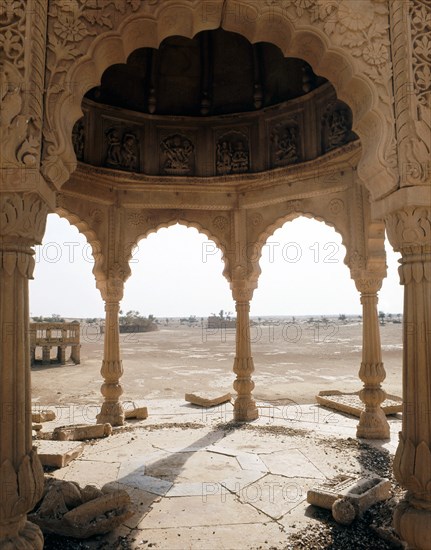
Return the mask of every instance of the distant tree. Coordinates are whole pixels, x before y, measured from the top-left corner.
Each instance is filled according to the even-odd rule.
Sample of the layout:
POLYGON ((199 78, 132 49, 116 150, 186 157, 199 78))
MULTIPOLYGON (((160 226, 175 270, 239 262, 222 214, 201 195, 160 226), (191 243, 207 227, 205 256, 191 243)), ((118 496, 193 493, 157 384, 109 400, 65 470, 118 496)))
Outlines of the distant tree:
POLYGON ((346 315, 344 314, 340 314, 338 318, 338 320, 343 321, 343 322, 346 321, 346 315))
POLYGON ((385 324, 385 319, 386 315, 383 311, 379 311, 380 324, 383 325, 385 324))

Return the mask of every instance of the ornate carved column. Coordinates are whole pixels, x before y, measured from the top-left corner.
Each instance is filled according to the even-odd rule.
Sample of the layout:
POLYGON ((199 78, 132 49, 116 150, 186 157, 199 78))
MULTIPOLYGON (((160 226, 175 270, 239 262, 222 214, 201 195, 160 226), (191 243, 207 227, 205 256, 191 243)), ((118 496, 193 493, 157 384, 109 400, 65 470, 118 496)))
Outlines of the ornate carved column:
POLYGON ((361 302, 363 310, 363 326, 362 359, 359 376, 364 385, 360 393, 360 397, 366 408, 361 414, 357 430, 357 437, 372 439, 387 439, 390 435, 389 425, 380 404, 386 399, 386 392, 380 387, 386 376, 381 354, 381 348, 378 313, 377 307, 378 301, 378 295, 382 282, 381 278, 369 278, 365 277, 355 279, 356 286, 361 295, 361 302))
POLYGON ((41 241, 44 231, 48 207, 34 194, 21 195, 17 193, 0 194, 0 326, 1 334, 0 357, 0 504, 0 549, 20 548, 31 550, 43 549, 43 538, 40 529, 26 520, 26 515, 41 497, 44 483, 43 472, 37 454, 32 448, 29 319, 28 279, 32 278, 34 263, 32 246, 41 241))
MULTIPOLYGON (((389 214, 386 219, 388 235, 394 249, 402 254, 399 271, 401 282, 404 288, 403 345, 403 422, 394 463, 394 470, 396 478, 407 491, 405 497, 396 510, 394 518, 395 527, 403 540, 407 541, 409 547, 421 550, 429 550, 431 546, 431 348, 431 206, 407 206, 403 209, 389 214)), ((425 204, 430 204, 430 196, 428 191, 425 204)))
POLYGON ((104 354, 101 371, 104 381, 101 387, 101 392, 104 398, 101 411, 97 417, 99 423, 109 423, 114 426, 124 425, 124 411, 120 400, 123 390, 119 380, 123 374, 123 368, 120 349, 119 326, 119 318, 120 302, 123 296, 124 283, 123 276, 124 274, 118 265, 115 269, 111 269, 108 280, 98 284, 99 289, 105 302, 105 313, 104 354))
POLYGON ((233 385, 237 395, 234 406, 234 419, 237 421, 251 421, 258 418, 258 410, 252 394, 255 385, 252 379, 252 374, 254 371, 254 364, 251 352, 249 311, 253 290, 245 286, 244 283, 232 282, 231 286, 236 306, 237 317, 236 322, 236 352, 233 370, 237 377, 233 385))

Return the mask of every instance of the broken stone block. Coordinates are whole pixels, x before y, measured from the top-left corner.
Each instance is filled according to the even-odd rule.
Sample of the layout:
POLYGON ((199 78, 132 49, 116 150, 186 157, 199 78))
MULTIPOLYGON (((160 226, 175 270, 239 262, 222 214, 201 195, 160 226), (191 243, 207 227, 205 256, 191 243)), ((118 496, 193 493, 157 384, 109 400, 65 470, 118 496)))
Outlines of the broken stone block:
POLYGON ((82 502, 84 503, 99 497, 103 496, 103 492, 98 488, 92 485, 87 485, 81 490, 81 494, 82 502))
POLYGON ((86 424, 58 427, 53 430, 53 439, 63 441, 71 441, 93 439, 106 437, 112 434, 112 426, 108 422, 103 424, 86 424))
POLYGON ((350 524, 356 517, 360 516, 370 507, 377 502, 388 499, 390 496, 391 485, 388 479, 378 477, 357 479, 347 476, 339 476, 312 489, 307 492, 307 502, 310 504, 332 510, 333 516, 336 521, 344 525, 350 524))
POLYGON ((147 418, 148 418, 148 411, 147 407, 139 407, 131 409, 125 410, 125 418, 128 419, 136 419, 143 420, 147 418))
POLYGON ((77 484, 60 480, 47 481, 49 486, 41 502, 34 512, 28 517, 41 528, 43 532, 83 539, 98 535, 105 534, 116 528, 134 514, 130 509, 130 498, 127 492, 122 490, 108 493, 96 492, 97 496, 83 503, 82 502, 84 491, 89 497, 88 485, 82 492, 77 484))
POLYGON ((42 465, 57 468, 62 468, 81 455, 84 449, 84 444, 71 443, 67 441, 60 441, 38 440, 35 444, 35 448, 37 449, 38 455, 42 465))
MULTIPOLYGON (((335 410, 355 416, 360 417, 361 413, 365 410, 365 406, 359 396, 360 392, 346 393, 336 390, 327 390, 319 392, 315 400, 321 405, 335 410)), ((387 415, 392 415, 402 411, 402 398, 388 394, 385 400, 381 405, 383 412, 387 415)))
POLYGON ((46 409, 48 410, 44 410, 33 412, 32 413, 32 422, 41 423, 41 422, 45 422, 55 420, 56 416, 56 415, 55 411, 46 409))
POLYGON ((196 394, 191 393, 189 394, 185 394, 185 400, 195 405, 203 407, 212 407, 231 401, 231 394, 229 393, 220 396, 219 394, 210 393, 204 392, 206 393, 196 394))

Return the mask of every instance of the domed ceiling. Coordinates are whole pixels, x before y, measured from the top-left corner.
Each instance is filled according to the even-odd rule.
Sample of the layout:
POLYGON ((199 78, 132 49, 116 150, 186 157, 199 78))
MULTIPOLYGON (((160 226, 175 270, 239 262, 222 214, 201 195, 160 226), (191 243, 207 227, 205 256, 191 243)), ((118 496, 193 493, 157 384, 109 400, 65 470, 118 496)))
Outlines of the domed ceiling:
POLYGON ((297 58, 285 58, 276 46, 266 43, 252 44, 240 35, 219 29, 200 33, 192 39, 176 36, 165 39, 158 49, 146 48, 135 50, 124 64, 111 65, 103 74, 100 85, 87 93, 82 105, 84 117, 75 124, 72 137, 77 159, 87 164, 147 175, 170 176, 224 176, 258 172, 312 160, 357 139, 352 129, 352 117, 350 108, 338 99, 333 86, 325 79, 315 75, 307 63, 297 58))
POLYGON ((164 40, 159 49, 143 48, 135 51, 130 55, 126 64, 112 66, 104 73, 101 85, 88 93, 87 97, 97 102, 143 113, 191 116, 219 115, 251 111, 273 105, 302 96, 326 82, 323 78, 316 76, 306 62, 293 58, 284 58, 282 52, 276 46, 266 43, 252 44, 240 35, 218 29, 200 33, 192 39, 181 37, 171 37, 164 40))

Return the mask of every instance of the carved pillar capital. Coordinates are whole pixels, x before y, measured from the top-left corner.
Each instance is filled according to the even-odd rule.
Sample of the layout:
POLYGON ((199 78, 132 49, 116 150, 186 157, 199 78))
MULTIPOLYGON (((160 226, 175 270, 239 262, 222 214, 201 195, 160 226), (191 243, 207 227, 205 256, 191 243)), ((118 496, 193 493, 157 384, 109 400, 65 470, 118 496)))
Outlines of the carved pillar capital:
POLYGON ((405 256, 416 254, 431 253, 431 206, 408 206, 408 207, 389 213, 386 217, 386 226, 389 240, 395 251, 400 252, 405 256))
POLYGON ((99 278, 96 282, 97 287, 101 293, 103 300, 107 303, 118 303, 122 300, 124 291, 124 285, 129 273, 117 262, 112 265, 108 271, 106 278, 99 278))
POLYGON ((382 278, 377 275, 369 275, 363 274, 354 279, 357 290, 361 293, 362 297, 370 295, 376 296, 382 285, 382 278))
POLYGON ((22 194, 20 193, 0 193, 0 246, 4 247, 6 243, 12 243, 30 246, 41 243, 45 229, 48 207, 35 193, 22 194))

